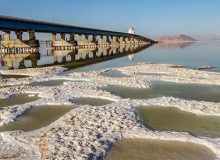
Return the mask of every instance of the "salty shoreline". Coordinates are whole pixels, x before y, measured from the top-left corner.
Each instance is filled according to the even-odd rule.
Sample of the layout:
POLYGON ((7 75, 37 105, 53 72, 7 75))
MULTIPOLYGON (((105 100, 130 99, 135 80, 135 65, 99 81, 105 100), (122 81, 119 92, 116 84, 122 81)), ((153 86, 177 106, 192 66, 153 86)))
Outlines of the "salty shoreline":
MULTIPOLYGON (((81 106, 69 112, 50 125, 32 132, 22 132, 18 131, 12 132, 4 132, 0 133, 0 144, 7 146, 0 150, 0 159, 6 153, 14 158, 22 158, 27 159, 31 157, 35 159, 46 158, 50 159, 60 157, 74 159, 91 159, 105 156, 114 142, 119 139, 134 137, 167 140, 174 140, 190 142, 202 144, 210 148, 220 160, 220 138, 195 137, 189 134, 180 132, 154 132, 144 127, 135 113, 135 108, 141 106, 158 105, 166 107, 171 106, 200 115, 215 115, 220 116, 220 103, 197 101, 187 100, 171 97, 164 97, 142 100, 121 98, 101 89, 108 85, 118 85, 130 87, 145 88, 150 87, 150 82, 156 80, 180 83, 192 83, 216 85, 220 85, 220 74, 203 71, 193 70, 187 68, 175 67, 175 65, 157 64, 146 64, 142 63, 137 65, 111 69, 120 71, 130 77, 106 77, 100 74, 106 70, 97 71, 73 73, 66 76, 57 75, 66 69, 60 67, 51 67, 39 69, 32 74, 34 69, 19 70, 15 71, 18 74, 30 75, 30 77, 22 79, 22 82, 14 79, 0 79, 1 84, 8 85, 21 85, 4 88, 0 88, 0 98, 6 98, 13 94, 25 93, 36 94, 42 99, 22 105, 4 107, 0 112, 1 117, 0 126, 15 121, 17 117, 33 106, 52 104, 58 105, 63 104, 74 104, 69 99, 80 97, 91 97, 107 99, 115 102, 104 106, 91 106, 87 105, 81 106), (57 86, 28 86, 29 83, 42 81, 55 80, 60 79, 68 80, 63 85, 57 86), (141 75, 136 73, 161 73, 164 75, 141 75), (18 157, 14 156, 18 151, 23 151, 18 157)), ((4 71, 5 74, 9 72, 13 75, 13 71, 4 71)))

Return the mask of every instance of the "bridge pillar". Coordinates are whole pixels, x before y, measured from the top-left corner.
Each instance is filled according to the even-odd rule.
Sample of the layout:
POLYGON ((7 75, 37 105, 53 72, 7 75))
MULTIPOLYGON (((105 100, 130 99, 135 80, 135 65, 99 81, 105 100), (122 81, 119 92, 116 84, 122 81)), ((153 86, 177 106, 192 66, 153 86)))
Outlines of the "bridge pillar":
POLYGON ((112 40, 114 44, 115 43, 117 42, 117 37, 115 36, 114 35, 112 40))
POLYGON ((88 41, 89 41, 89 35, 85 35, 85 40, 88 41))
POLYGON ((115 44, 115 37, 113 36, 109 36, 111 44, 111 46, 114 46, 115 44))
POLYGON ((28 32, 29 36, 29 40, 36 40, 35 32, 34 31, 30 31, 28 32))
POLYGON ((16 31, 15 33, 17 37, 18 40, 22 41, 22 36, 23 32, 19 31, 16 31))
POLYGON ((14 66, 12 65, 14 65, 12 60, 7 60, 9 61, 4 62, 5 67, 8 69, 14 69, 14 66))
POLYGON ((101 36, 102 38, 102 46, 105 47, 109 47, 111 44, 111 40, 110 42, 109 36, 105 35, 107 36, 101 36))
POLYGON ((79 34, 77 34, 77 45, 79 46, 81 42, 81 35, 79 34))
POLYGON ((83 48, 95 48, 97 46, 96 35, 91 35, 92 36, 92 40, 90 41, 89 42, 89 37, 90 35, 85 35, 85 41, 82 41, 81 37, 78 33, 77 40, 77 47, 82 49, 83 48))
POLYGON ((2 37, 2 41, 9 41, 10 39, 10 31, 2 31, 3 35, 2 37))
POLYGON ((120 37, 119 36, 115 36, 114 42, 114 46, 115 45, 119 46, 120 44, 120 39, 119 41, 120 37))
POLYGON ((51 33, 51 39, 52 41, 56 41, 56 33, 51 33))
POLYGON ((129 37, 126 37, 125 40, 126 45, 130 45, 131 44, 130 39, 129 37))
POLYGON ((104 36, 102 35, 100 35, 100 39, 99 39, 103 44, 104 40, 104 36))
POLYGON ((74 48, 75 43, 74 38, 74 34, 72 33, 70 34, 70 38, 68 41, 66 38, 66 33, 60 33, 61 39, 62 40, 57 40, 56 37, 56 33, 55 33, 50 34, 52 35, 52 39, 50 45, 53 51, 61 51, 66 50, 64 51, 73 50, 74 48))
POLYGON ((135 44, 139 44, 139 39, 135 38, 134 37, 134 42, 135 44))
POLYGON ((9 54, 14 54, 31 53, 35 53, 39 51, 38 49, 39 47, 39 41, 36 40, 33 32, 29 34, 29 40, 23 40, 22 37, 23 32, 21 31, 17 31, 15 32, 17 40, 10 40, 10 33, 8 30, 7 32, 3 32, 3 38, 1 42, 1 49, 2 53, 9 54))
POLYGON ((126 45, 125 41, 125 37, 122 36, 122 38, 121 36, 119 40, 120 44, 121 45, 126 45))
POLYGON ((106 36, 106 42, 110 44, 111 44, 111 41, 110 36, 106 36))
POLYGON ((98 45, 101 46, 103 45, 104 41, 103 37, 104 36, 100 35, 98 41, 98 45))
POLYGON ((133 46, 135 42, 134 40, 134 37, 130 37, 130 42, 133 46))
POLYGON ((119 50, 120 53, 125 53, 125 45, 120 45, 119 50))
POLYGON ((96 35, 92 35, 92 42, 96 42, 96 37, 97 39, 96 35))
POLYGON ((81 41, 81 35, 79 34, 77 34, 77 41, 81 41))
POLYGON ((97 36, 98 35, 92 35, 92 42, 95 47, 96 47, 98 43, 97 36))
POLYGON ((65 33, 61 33, 60 35, 61 37, 61 41, 66 41, 65 36, 67 35, 65 33))
POLYGON ((70 33, 70 42, 74 42, 75 41, 74 34, 75 33, 70 33))

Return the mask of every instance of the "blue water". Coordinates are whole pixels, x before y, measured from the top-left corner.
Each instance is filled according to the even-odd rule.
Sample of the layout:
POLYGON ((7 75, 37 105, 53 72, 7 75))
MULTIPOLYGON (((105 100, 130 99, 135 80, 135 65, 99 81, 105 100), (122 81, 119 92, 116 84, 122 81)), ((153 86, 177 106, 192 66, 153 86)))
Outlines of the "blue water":
POLYGON ((99 63, 77 69, 74 71, 86 71, 95 70, 112 67, 118 67, 136 64, 140 62, 151 62, 167 64, 172 64, 185 65, 191 68, 197 68, 201 66, 213 66, 218 67, 211 70, 212 71, 220 72, 220 41, 218 42, 200 42, 188 44, 187 45, 181 44, 162 46, 158 44, 155 45, 140 52, 133 55, 134 56, 132 60, 127 56, 126 57, 122 57, 117 59, 99 63))
MULTIPOLYGON (((146 63, 150 62, 170 64, 174 64, 185 65, 191 68, 197 68, 203 66, 213 66, 217 67, 212 69, 209 71, 220 72, 220 41, 212 42, 206 42, 188 43, 165 45, 161 44, 157 44, 150 47, 137 53, 113 59, 106 61, 101 62, 71 70, 68 72, 81 71, 87 71, 96 70, 114 67, 118 67, 132 65, 142 62, 146 62, 146 63)), ((46 47, 42 43, 41 51, 41 55, 37 62, 38 65, 51 64, 55 58, 51 54, 46 52, 46 47)), ((57 61, 61 62, 63 58, 58 57, 57 61)), ((70 57, 70 55, 66 57, 67 61, 70 57)), ((25 64, 31 63, 26 61, 25 64)), ((0 65, 0 69, 4 67, 0 65)))

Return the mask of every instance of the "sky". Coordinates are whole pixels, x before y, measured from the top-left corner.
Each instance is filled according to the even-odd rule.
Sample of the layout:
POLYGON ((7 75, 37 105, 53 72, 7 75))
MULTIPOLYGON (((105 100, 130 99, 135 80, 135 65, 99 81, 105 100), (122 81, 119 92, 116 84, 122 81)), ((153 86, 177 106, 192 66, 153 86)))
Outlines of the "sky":
POLYGON ((134 27, 136 32, 139 34, 152 38, 169 35, 187 34, 196 38, 201 38, 220 37, 220 0, 12 0, 0 0, 0 15, 14 16, 19 17, 41 20, 71 24, 80 26, 127 32, 129 27, 134 27))

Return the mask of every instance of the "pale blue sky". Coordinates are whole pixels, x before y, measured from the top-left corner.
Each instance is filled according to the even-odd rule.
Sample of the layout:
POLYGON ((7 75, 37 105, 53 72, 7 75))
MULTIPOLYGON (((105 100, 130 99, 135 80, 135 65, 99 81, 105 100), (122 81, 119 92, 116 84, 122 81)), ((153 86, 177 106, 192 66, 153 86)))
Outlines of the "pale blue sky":
POLYGON ((216 36, 220 37, 220 0, 107 0, 34 0, 0 0, 0 14, 5 15, 29 18, 52 21, 65 23, 82 26, 112 30, 121 31, 126 32, 129 27, 133 26, 138 33, 149 37, 155 37, 163 35, 173 35, 182 33, 197 37, 211 37, 216 36))

